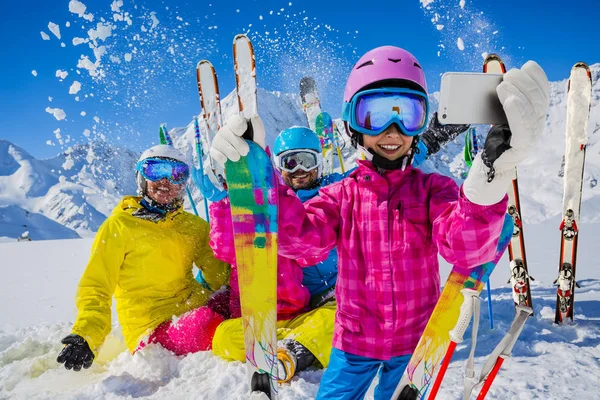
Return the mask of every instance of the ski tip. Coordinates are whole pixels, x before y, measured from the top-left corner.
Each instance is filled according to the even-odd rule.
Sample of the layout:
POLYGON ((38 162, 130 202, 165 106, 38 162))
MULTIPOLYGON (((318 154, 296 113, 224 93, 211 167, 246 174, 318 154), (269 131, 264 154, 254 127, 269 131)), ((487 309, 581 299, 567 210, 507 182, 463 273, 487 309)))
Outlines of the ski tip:
POLYGON ((250 40, 246 34, 241 33, 236 35, 235 36, 233 40, 234 43, 239 40, 248 40, 246 41, 250 42, 250 40))
POLYGON ((209 60, 205 59, 201 60, 197 63, 197 68, 200 68, 201 65, 207 65, 213 68, 212 64, 209 60))
POLYGON ((301 77, 300 84, 306 84, 313 83, 315 82, 313 77, 309 76, 306 76, 302 78, 301 77))
POLYGON ((485 61, 490 61, 495 60, 501 62, 502 62, 502 60, 500 56, 498 54, 494 53, 490 53, 485 57, 485 61))
POLYGON ((579 68, 584 68, 589 71, 589 67, 588 64, 582 61, 578 61, 580 62, 575 63, 572 69, 579 68))
POLYGON ((591 80, 591 72, 589 67, 588 64, 582 61, 578 61, 580 62, 575 63, 571 70, 571 74, 572 73, 576 70, 582 68, 586 71, 587 74, 589 79, 591 80))
POLYGON ((494 53, 489 53, 485 58, 483 65, 483 73, 506 73, 506 68, 504 63, 500 56, 494 53))

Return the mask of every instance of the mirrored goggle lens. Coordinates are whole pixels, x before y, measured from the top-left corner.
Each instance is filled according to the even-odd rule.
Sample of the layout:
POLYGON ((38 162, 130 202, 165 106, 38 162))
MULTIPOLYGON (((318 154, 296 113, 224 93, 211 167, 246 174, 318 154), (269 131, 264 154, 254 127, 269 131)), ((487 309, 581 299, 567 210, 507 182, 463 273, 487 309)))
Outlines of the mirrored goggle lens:
POLYGON ((154 181, 166 178, 171 182, 176 184, 180 184, 186 181, 189 176, 189 167, 184 163, 169 160, 157 159, 149 159, 144 161, 141 172, 145 178, 154 181))
POLYGON ((309 171, 316 168, 318 166, 318 162, 317 155, 311 152, 301 151, 303 152, 297 152, 285 154, 280 157, 280 168, 288 172, 293 172, 300 168, 305 171, 309 171))
POLYGON ((424 97, 415 94, 405 93, 387 93, 371 93, 363 95, 358 98, 355 110, 355 115, 356 123, 361 127, 368 130, 378 131, 384 128, 394 119, 399 119, 407 132, 414 132, 422 128, 426 121, 426 101, 424 97))

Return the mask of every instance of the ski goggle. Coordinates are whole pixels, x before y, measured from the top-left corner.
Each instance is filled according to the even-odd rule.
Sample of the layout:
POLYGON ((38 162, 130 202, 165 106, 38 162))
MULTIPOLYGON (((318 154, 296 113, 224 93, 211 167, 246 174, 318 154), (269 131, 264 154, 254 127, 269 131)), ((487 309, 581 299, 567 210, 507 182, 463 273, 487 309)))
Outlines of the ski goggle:
POLYGON ((306 172, 316 169, 321 163, 322 155, 314 151, 303 149, 301 150, 289 150, 281 153, 280 155, 276 156, 276 162, 278 168, 289 173, 296 172, 299 168, 306 172))
POLYGON ((354 96, 350 102, 343 103, 342 119, 348 122, 351 128, 360 133, 372 136, 378 136, 394 123, 398 125, 403 134, 409 136, 415 136, 421 133, 426 127, 429 104, 427 96, 422 92, 416 90, 401 88, 379 88, 360 92, 354 96))
POLYGON ((139 173, 145 178, 153 182, 166 178, 173 184, 181 184, 186 182, 189 177, 190 173, 188 165, 182 162, 175 160, 160 158, 148 158, 137 163, 136 168, 139 173))

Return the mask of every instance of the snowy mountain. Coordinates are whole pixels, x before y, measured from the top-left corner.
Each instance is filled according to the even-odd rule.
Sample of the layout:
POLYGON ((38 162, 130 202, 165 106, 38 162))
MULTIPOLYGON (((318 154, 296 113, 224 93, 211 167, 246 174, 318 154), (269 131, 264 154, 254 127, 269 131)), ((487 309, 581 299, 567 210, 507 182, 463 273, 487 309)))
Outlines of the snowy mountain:
MULTIPOLYGON (((13 240, 28 228, 33 239, 66 238, 73 234, 84 236, 91 236, 123 195, 135 193, 134 166, 139 154, 102 141, 73 146, 53 159, 37 160, 22 149, 4 140, 0 140, 0 240, 13 240), (43 217, 65 227, 66 231, 48 228, 47 233, 41 233, 48 224, 37 222, 37 231, 29 228, 35 224, 23 220, 24 212, 31 218, 43 217), (25 227, 13 227, 16 220, 25 227)), ((519 182, 524 219, 530 223, 538 223, 561 214, 563 185, 561 174, 566 116, 567 79, 551 83, 551 100, 545 131, 538 147, 532 150, 532 155, 519 169, 519 182)), ((600 222, 600 188, 596 185, 600 174, 600 64, 591 65, 593 85, 592 107, 589 124, 589 141, 587 150, 582 211, 582 222, 600 222)), ((306 124, 299 95, 271 91, 258 88, 258 109, 267 130, 267 145, 272 146, 274 139, 280 131, 290 126, 306 124)), ((466 168, 462 156, 465 137, 461 136, 424 164, 423 169, 452 176, 460 183, 466 168)), ((176 146, 197 163, 194 147, 194 126, 192 120, 187 126, 169 130, 176 146)), ((222 100, 223 121, 238 109, 236 95, 232 92, 222 100)), ((352 168, 356 157, 347 137, 344 152, 346 168, 352 168)), ((431 109, 436 110, 439 93, 432 93, 431 98, 431 109)), ((477 132, 482 144, 488 127, 478 127, 477 132)), ((196 203, 200 203, 203 197, 194 187, 192 193, 196 203)), ((325 110, 335 115, 337 110, 325 110)))
POLYGON ((19 237, 24 231, 28 231, 32 240, 45 239, 68 238, 91 235, 95 232, 124 193, 134 193, 136 186, 132 173, 138 154, 128 150, 116 147, 105 142, 94 142, 90 144, 73 146, 63 153, 49 160, 37 160, 21 148, 5 140, 0 140, 0 240, 19 237))

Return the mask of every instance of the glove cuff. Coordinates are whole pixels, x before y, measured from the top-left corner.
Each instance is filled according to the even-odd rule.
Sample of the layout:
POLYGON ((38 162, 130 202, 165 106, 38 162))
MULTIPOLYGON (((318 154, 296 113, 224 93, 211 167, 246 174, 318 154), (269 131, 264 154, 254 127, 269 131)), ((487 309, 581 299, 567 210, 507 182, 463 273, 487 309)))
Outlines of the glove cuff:
POLYGON ((481 158, 481 154, 477 154, 467 177, 463 184, 463 192, 469 201, 475 204, 486 206, 495 204, 501 201, 506 194, 510 183, 514 176, 514 168, 499 170, 494 170, 486 167, 481 158))

